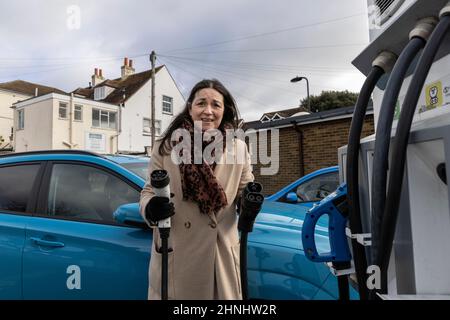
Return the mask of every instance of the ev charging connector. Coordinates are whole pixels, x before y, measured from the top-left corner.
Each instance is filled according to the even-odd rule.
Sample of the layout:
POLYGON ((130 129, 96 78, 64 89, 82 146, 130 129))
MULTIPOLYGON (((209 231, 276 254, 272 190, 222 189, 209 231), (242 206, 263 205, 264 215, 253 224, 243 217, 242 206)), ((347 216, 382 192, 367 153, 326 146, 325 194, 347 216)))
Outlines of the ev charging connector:
POLYGON ((262 184, 255 182, 249 182, 246 186, 242 193, 242 197, 240 203, 240 211, 238 223, 238 229, 241 233, 240 242, 240 264, 241 284, 243 301, 248 299, 248 288, 247 265, 247 247, 248 233, 253 231, 253 226, 257 215, 260 211, 265 197, 262 194, 262 184))
MULTIPOLYGON (((161 269, 161 300, 168 300, 168 241, 171 225, 171 217, 158 221, 158 227, 160 235, 161 241, 162 264, 161 269)), ((170 199, 170 179, 168 174, 166 170, 154 170, 150 176, 150 182, 154 192, 155 196, 164 197, 170 199)))
POLYGON ((238 223, 238 227, 239 231, 244 232, 252 232, 255 219, 261 208, 264 198, 262 194, 262 184, 255 182, 249 182, 243 192, 241 202, 240 215, 238 223))
POLYGON ((305 255, 308 259, 314 262, 326 262, 330 269, 337 277, 340 300, 349 300, 349 292, 348 275, 354 272, 351 262, 352 259, 347 239, 346 228, 349 212, 349 208, 347 198, 347 188, 346 184, 342 184, 331 194, 315 205, 306 214, 302 229, 302 242, 305 255), (330 247, 330 252, 324 253, 319 253, 316 246, 315 237, 315 229, 319 220, 324 214, 329 216, 328 230, 330 247))

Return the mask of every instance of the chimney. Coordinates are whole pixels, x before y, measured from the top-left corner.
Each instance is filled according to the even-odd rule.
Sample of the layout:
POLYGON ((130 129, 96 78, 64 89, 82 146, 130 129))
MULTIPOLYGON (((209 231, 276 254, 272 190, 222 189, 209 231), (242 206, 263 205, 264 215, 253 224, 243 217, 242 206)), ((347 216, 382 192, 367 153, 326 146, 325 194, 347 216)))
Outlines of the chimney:
POLYGON ((95 68, 94 71, 94 75, 92 75, 92 86, 94 86, 94 87, 98 84, 104 81, 105 80, 102 74, 102 69, 95 68))
POLYGON ((124 59, 124 64, 121 68, 121 76, 122 80, 129 76, 130 75, 134 74, 135 70, 132 66, 132 60, 129 60, 126 56, 124 59))
POLYGON ((35 89, 35 97, 37 97, 39 92, 39 90, 37 86, 35 89))

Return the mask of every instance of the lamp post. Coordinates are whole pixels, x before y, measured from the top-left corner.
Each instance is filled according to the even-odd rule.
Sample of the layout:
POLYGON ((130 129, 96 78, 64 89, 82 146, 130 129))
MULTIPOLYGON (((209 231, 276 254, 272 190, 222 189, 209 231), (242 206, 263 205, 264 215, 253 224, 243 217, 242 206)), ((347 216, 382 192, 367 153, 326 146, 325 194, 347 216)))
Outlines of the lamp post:
POLYGON ((290 80, 293 83, 298 82, 304 79, 305 81, 306 79, 307 89, 307 97, 308 107, 308 111, 311 112, 310 102, 309 87, 309 82, 307 77, 302 77, 298 76, 290 80))

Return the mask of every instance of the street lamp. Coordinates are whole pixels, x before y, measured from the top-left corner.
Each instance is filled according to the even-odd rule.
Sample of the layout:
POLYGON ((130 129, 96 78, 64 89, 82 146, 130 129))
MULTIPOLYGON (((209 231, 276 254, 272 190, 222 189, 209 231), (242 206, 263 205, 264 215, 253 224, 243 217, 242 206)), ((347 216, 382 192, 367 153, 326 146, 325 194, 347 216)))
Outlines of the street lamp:
POLYGON ((310 104, 309 87, 309 82, 307 77, 302 77, 298 76, 290 80, 293 83, 298 82, 304 79, 305 81, 306 79, 307 89, 307 97, 308 107, 308 111, 311 112, 310 104))

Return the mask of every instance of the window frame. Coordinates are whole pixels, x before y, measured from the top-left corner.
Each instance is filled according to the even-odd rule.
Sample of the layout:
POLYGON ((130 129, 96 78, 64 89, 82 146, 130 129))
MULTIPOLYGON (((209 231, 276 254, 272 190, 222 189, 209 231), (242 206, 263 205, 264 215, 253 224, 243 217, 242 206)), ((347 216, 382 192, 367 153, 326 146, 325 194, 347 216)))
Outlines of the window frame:
POLYGON ((97 101, 102 100, 106 98, 106 88, 105 86, 102 86, 94 88, 94 100, 97 101))
POLYGON ((271 121, 281 120, 285 118, 281 117, 277 112, 272 118, 271 121))
MULTIPOLYGON (((145 136, 151 136, 151 122, 151 118, 143 117, 143 129, 142 134, 145 136), (148 121, 150 122, 148 128, 149 126, 150 130, 149 132, 147 132, 144 130, 145 126, 144 122, 146 121, 148 121)), ((162 122, 161 120, 157 120, 155 119, 155 137, 161 135, 161 126, 162 122), (159 123, 159 127, 156 124, 159 123), (159 128, 159 132, 158 131, 159 128)))
MULTIPOLYGON (((277 202, 287 203, 294 204, 292 203, 286 201, 287 195, 288 194, 292 192, 296 193, 297 195, 297 189, 302 185, 304 185, 311 182, 316 179, 326 175, 337 175, 337 187, 339 187, 339 173, 337 172, 331 171, 333 172, 325 172, 315 176, 294 186, 282 195, 282 196, 275 200, 277 202)), ((295 203, 294 205, 309 203, 314 202, 318 202, 321 200, 311 200, 307 201, 302 201, 295 203)))
POLYGON ((23 162, 18 162, 1 164, 0 168, 7 168, 19 166, 30 165, 39 165, 39 167, 36 175, 35 180, 32 185, 29 198, 28 198, 26 207, 25 212, 13 211, 4 209, 0 209, 1 214, 6 214, 26 216, 32 216, 36 210, 37 205, 39 197, 39 188, 42 182, 46 167, 47 163, 44 161, 25 161, 23 162))
POLYGON ((74 121, 81 122, 83 122, 83 105, 77 104, 75 104, 74 107, 74 121), (77 110, 77 106, 78 108, 79 106, 80 110, 78 110, 80 112, 81 118, 79 119, 76 118, 77 110))
POLYGON ((118 116, 117 118, 118 112, 106 110, 98 108, 92 108, 92 112, 91 123, 92 128, 102 129, 117 130, 118 122, 118 116), (106 126, 102 126, 102 112, 107 113, 108 123, 108 125, 106 126), (95 126, 94 123, 94 112, 95 112, 97 111, 99 112, 99 116, 98 120, 99 122, 99 126, 95 126), (115 121, 114 128, 111 128, 110 125, 111 124, 110 119, 110 114, 115 114, 115 121))
POLYGON ((66 164, 86 166, 98 169, 114 176, 126 183, 132 188, 136 190, 139 194, 141 192, 142 188, 127 178, 104 166, 96 164, 81 161, 71 160, 66 161, 64 160, 50 160, 48 163, 43 176, 39 196, 37 203, 36 210, 33 216, 50 219, 65 220, 75 222, 79 222, 114 226, 119 227, 126 227, 138 229, 143 229, 139 226, 133 226, 126 224, 115 222, 87 219, 83 219, 60 216, 52 216, 47 214, 48 208, 48 200, 50 189, 50 184, 54 164, 66 164))
POLYGON ((68 103, 66 102, 59 101, 58 110, 58 118, 62 120, 68 120, 68 103), (65 117, 61 117, 61 115, 60 111, 63 104, 65 106, 65 110, 66 114, 65 117))
POLYGON ((147 135, 150 136, 151 134, 151 119, 149 118, 143 117, 143 135, 147 135), (150 131, 149 132, 145 131, 145 126, 146 128, 145 123, 146 121, 149 121, 148 129, 149 127, 150 131))
MULTIPOLYGON (((330 193, 336 190, 339 186, 339 173, 337 172, 326 172, 328 173, 323 173, 309 179, 298 185, 289 192, 294 192, 297 194, 298 187, 299 188, 302 184, 302 186, 308 183, 312 183, 314 180, 322 178, 325 176, 330 176, 335 175, 337 178, 337 185, 336 189, 331 191, 330 193)), ((303 203, 318 202, 322 200, 323 198, 319 200, 300 201, 300 202, 297 203, 303 203)), ((286 195, 287 197, 287 192, 286 195)))
POLYGON ((173 97, 168 96, 166 95, 162 95, 162 113, 164 114, 173 115, 173 97), (170 103, 170 113, 169 111, 165 111, 164 108, 167 105, 165 104, 169 104, 170 103), (164 98, 169 98, 171 102, 165 101, 164 98))
POLYGON ((23 108, 17 110, 18 114, 18 123, 17 130, 24 130, 25 114, 25 109, 23 108))

